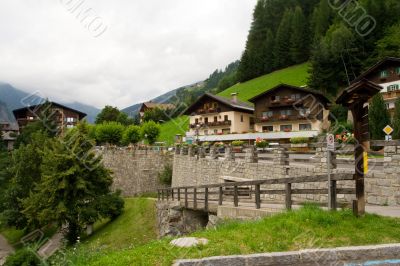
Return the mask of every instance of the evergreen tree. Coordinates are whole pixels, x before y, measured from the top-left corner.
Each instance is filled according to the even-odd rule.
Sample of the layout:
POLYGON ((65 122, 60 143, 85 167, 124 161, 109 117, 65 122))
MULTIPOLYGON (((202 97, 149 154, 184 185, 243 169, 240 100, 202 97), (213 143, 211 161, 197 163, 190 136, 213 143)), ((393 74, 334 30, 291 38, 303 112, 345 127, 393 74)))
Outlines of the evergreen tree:
POLYGON ((318 41, 325 35, 331 24, 331 21, 333 16, 331 7, 329 5, 328 1, 324 0, 321 0, 321 1, 315 8, 312 15, 311 20, 311 27, 313 39, 313 41, 318 41))
POLYGON ((381 93, 379 93, 373 97, 371 103, 369 107, 369 126, 370 130, 371 138, 375 140, 381 140, 385 138, 385 133, 383 132, 383 128, 390 124, 390 117, 385 105, 385 103, 383 97, 381 93))
POLYGON ((281 68, 289 66, 293 63, 289 54, 290 48, 290 37, 292 32, 291 28, 293 16, 292 15, 293 10, 287 9, 284 14, 280 24, 278 28, 275 40, 274 53, 274 64, 275 68, 281 68))
POLYGON ((267 28, 267 32, 264 48, 263 46, 265 56, 264 63, 264 69, 263 73, 267 74, 268 73, 272 72, 274 69, 274 53, 273 55, 274 49, 274 36, 272 30, 268 29, 267 28))
POLYGON ((393 120, 392 122, 394 131, 393 136, 394 139, 400 139, 400 98, 398 98, 395 103, 395 108, 393 120))
POLYGON ((291 61, 296 64, 302 63, 306 61, 309 57, 308 28, 308 24, 306 19, 301 8, 297 6, 293 15, 291 22, 290 46, 290 53, 291 61))
POLYGON ((27 198, 22 201, 24 209, 24 213, 28 219, 30 224, 37 226, 42 226, 52 222, 57 222, 59 226, 67 226, 68 230, 67 237, 70 243, 74 243, 86 224, 91 224, 102 217, 103 214, 108 212, 99 209, 98 201, 108 195, 111 195, 110 188, 112 184, 112 178, 109 170, 104 167, 101 161, 101 157, 97 157, 93 150, 94 143, 87 137, 88 131, 86 124, 82 124, 78 126, 78 130, 73 132, 68 132, 64 138, 51 141, 47 147, 45 147, 43 154, 43 160, 41 165, 42 175, 41 181, 35 186, 34 190, 27 198))
POLYGON ((2 138, 2 134, 0 132, 0 185, 1 183, 0 190, 0 213, 4 211, 5 196, 6 190, 9 184, 11 176, 10 169, 11 162, 10 155, 5 144, 5 143, 2 138))

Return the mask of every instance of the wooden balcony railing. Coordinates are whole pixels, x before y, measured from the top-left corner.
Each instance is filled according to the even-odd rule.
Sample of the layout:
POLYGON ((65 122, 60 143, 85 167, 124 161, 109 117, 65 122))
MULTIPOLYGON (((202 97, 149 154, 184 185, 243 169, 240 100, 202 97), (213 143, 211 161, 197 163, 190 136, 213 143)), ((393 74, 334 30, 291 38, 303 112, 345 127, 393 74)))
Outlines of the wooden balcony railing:
POLYGON ((305 120, 310 119, 314 119, 316 118, 315 115, 303 115, 305 116, 299 115, 289 115, 291 116, 283 115, 275 115, 271 117, 258 117, 255 119, 256 123, 265 123, 269 122, 286 121, 305 120))
POLYGON ((210 122, 206 123, 191 124, 190 127, 191 129, 195 129, 199 124, 202 127, 217 127, 226 126, 230 126, 232 125, 232 121, 230 120, 227 120, 225 121, 210 122))

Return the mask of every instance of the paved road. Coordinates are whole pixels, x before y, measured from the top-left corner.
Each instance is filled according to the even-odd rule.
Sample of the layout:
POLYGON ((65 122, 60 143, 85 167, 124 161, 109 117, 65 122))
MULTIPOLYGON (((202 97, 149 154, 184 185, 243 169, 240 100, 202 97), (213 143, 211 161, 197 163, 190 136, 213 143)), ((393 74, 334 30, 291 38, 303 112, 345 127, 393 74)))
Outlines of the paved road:
POLYGON ((14 252, 14 249, 10 246, 5 238, 0 234, 0 265, 3 265, 5 262, 6 257, 11 253, 14 252))

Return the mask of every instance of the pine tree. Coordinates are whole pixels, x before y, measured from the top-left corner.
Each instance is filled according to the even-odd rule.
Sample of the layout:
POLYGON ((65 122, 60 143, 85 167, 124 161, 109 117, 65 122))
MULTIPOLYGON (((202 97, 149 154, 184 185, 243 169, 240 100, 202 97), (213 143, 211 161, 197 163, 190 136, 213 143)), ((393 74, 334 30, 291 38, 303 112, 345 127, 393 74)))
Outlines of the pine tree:
POLYGON ((331 24, 331 21, 333 16, 331 7, 329 5, 328 1, 325 0, 321 0, 321 1, 315 8, 312 15, 311 20, 311 27, 313 39, 313 41, 317 41, 321 39, 325 34, 329 28, 331 24))
POLYGON ((281 68, 286 67, 292 64, 292 61, 289 53, 290 49, 290 40, 291 32, 292 18, 293 18, 292 14, 293 10, 287 9, 285 12, 277 31, 274 48, 274 64, 275 68, 281 68))
POLYGON ((64 138, 60 138, 50 142, 43 151, 42 174, 41 180, 27 199, 23 200, 24 211, 23 212, 29 220, 29 224, 38 226, 42 226, 52 222, 56 222, 61 226, 67 226, 68 230, 67 238, 70 243, 74 243, 86 224, 90 224, 101 218, 107 211, 101 209, 97 202, 107 196, 112 194, 110 192, 110 187, 112 183, 112 178, 109 170, 104 167, 101 161, 101 157, 97 157, 93 150, 94 143, 87 136, 89 130, 85 124, 80 124, 77 130, 69 132, 64 138))
POLYGON ((266 74, 272 72, 274 69, 274 54, 273 56, 274 48, 274 37, 273 32, 269 29, 267 29, 267 33, 264 47, 263 46, 265 56, 264 61, 264 71, 262 71, 266 74))
POLYGON ((371 138, 375 140, 380 140, 384 139, 385 135, 386 134, 382 131, 384 127, 390 124, 390 117, 385 105, 385 103, 383 97, 381 93, 379 93, 373 97, 371 103, 369 107, 369 123, 371 138))
POLYGON ((308 26, 307 21, 305 17, 301 8, 297 6, 293 15, 291 22, 290 46, 290 53, 291 61, 296 64, 302 63, 306 61, 309 57, 309 53, 308 30, 308 26))
POLYGON ((398 98, 395 103, 395 108, 393 120, 392 122, 394 131, 393 136, 394 139, 400 139, 400 98, 398 98))

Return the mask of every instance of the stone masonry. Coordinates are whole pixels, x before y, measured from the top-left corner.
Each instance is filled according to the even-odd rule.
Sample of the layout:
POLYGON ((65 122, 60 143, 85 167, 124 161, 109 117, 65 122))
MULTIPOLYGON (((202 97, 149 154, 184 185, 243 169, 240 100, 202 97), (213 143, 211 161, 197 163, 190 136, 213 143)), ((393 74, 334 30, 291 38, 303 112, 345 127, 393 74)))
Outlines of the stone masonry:
POLYGON ((167 164, 171 165, 173 156, 165 151, 160 151, 110 148, 106 148, 99 153, 102 153, 104 165, 113 172, 114 181, 113 186, 113 190, 121 189, 123 196, 128 197, 136 196, 144 193, 157 192, 157 189, 166 188, 166 186, 161 184, 158 179, 158 174, 164 170, 164 168, 167 164))

